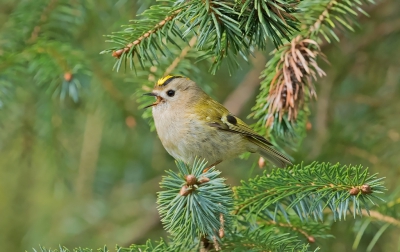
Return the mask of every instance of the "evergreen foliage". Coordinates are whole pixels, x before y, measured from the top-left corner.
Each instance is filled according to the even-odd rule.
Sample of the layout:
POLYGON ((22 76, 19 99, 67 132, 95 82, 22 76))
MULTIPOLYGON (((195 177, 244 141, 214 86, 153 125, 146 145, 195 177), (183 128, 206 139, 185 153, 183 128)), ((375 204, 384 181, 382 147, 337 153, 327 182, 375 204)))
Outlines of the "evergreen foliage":
POLYGON ((213 167, 204 172, 206 168, 206 162, 198 160, 194 162, 193 167, 189 167, 180 161, 176 163, 180 172, 167 171, 168 176, 164 177, 161 186, 164 190, 159 193, 158 198, 159 211, 165 228, 173 237, 175 244, 182 243, 182 248, 185 248, 201 237, 207 238, 209 240, 220 240, 224 235, 226 227, 231 227, 231 214, 233 207, 233 200, 230 188, 224 183, 224 179, 219 177, 220 173, 213 167))
POLYGON ((305 237, 308 242, 314 243, 316 238, 327 238, 331 237, 327 232, 329 227, 320 222, 326 214, 325 208, 329 209, 335 219, 346 219, 347 212, 352 212, 355 219, 356 214, 363 215, 362 211, 368 212, 370 207, 369 203, 375 204, 373 199, 381 199, 375 195, 381 193, 383 189, 381 178, 368 174, 368 170, 361 167, 351 167, 336 165, 314 163, 307 166, 300 165, 285 169, 277 169, 242 184, 234 189, 233 198, 231 191, 220 176, 220 172, 213 167, 209 169, 204 161, 196 160, 192 168, 181 162, 177 162, 179 173, 169 170, 161 183, 162 190, 158 197, 159 211, 165 228, 172 236, 170 245, 164 242, 154 243, 149 241, 144 245, 133 245, 129 248, 118 248, 118 251, 171 251, 181 250, 195 251, 202 247, 204 243, 213 244, 214 249, 228 251, 310 251, 307 243, 301 242, 305 237), (233 199, 235 197, 235 211, 231 212, 234 204, 233 199), (313 219, 309 220, 310 215, 313 219))
POLYGON ((362 238, 367 231, 368 226, 373 225, 378 228, 377 232, 374 232, 366 250, 369 251, 373 251, 376 244, 381 237, 385 232, 391 228, 396 227, 400 227, 399 214, 399 209, 400 201, 398 198, 398 191, 389 196, 386 202, 377 206, 372 207, 369 212, 368 216, 362 219, 358 219, 355 224, 354 231, 356 233, 356 237, 354 240, 352 248, 355 249, 359 246, 362 238))
MULTIPOLYGON (((147 45, 156 61, 156 53, 152 46, 157 47, 164 56, 161 46, 164 38, 177 45, 171 35, 184 38, 191 33, 198 37, 197 49, 206 51, 200 59, 213 56, 211 72, 215 72, 223 59, 227 56, 229 69, 233 70, 237 65, 236 55, 241 54, 246 60, 252 48, 265 49, 266 36, 272 39, 276 46, 280 45, 262 75, 264 77, 253 117, 260 120, 256 126, 259 131, 267 134, 266 130, 281 138, 290 135, 298 145, 304 132, 308 113, 305 103, 316 94, 313 82, 317 76, 322 77, 326 73, 318 66, 317 56, 322 55, 319 43, 320 34, 330 43, 327 32, 337 40, 338 38, 333 30, 338 23, 351 31, 351 15, 358 15, 353 9, 366 13, 359 7, 362 3, 327 1, 322 1, 312 4, 304 0, 298 7, 294 2, 272 4, 268 1, 244 1, 239 14, 236 10, 239 3, 206 1, 204 3, 195 1, 178 2, 174 9, 169 10, 169 16, 155 26, 133 33, 127 29, 123 31, 133 36, 122 42, 123 49, 114 48, 113 56, 119 58, 116 63, 119 69, 122 55, 130 56, 130 65, 133 61, 131 51, 141 47, 142 40, 149 37, 147 45), (305 24, 295 37, 289 38, 297 24, 297 18, 305 24), (176 21, 182 24, 179 29, 175 22, 169 23, 172 32, 168 33, 164 27, 168 21, 176 21), (158 42, 152 43, 151 36, 158 36, 158 42), (299 10, 303 10, 305 14, 291 15, 299 10), (291 43, 282 45, 283 38, 291 43)), ((347 212, 362 215, 362 210, 368 211, 370 203, 374 204, 373 198, 381 200, 375 193, 382 193, 383 187, 376 175, 369 176, 367 170, 362 170, 361 166, 354 167, 314 163, 308 166, 298 166, 285 170, 277 170, 248 182, 235 189, 237 215, 244 215, 245 221, 261 219, 275 221, 281 216, 290 223, 291 210, 302 221, 312 215, 315 221, 322 220, 326 206, 332 211, 334 219, 345 219, 347 212)), ((213 241, 215 250, 221 249, 219 244, 222 237, 215 234, 218 227, 218 214, 209 212, 213 209, 225 216, 228 212, 224 209, 220 209, 220 205, 229 204, 229 197, 225 199, 220 197, 220 201, 212 206, 212 200, 194 200, 190 197, 197 195, 207 198, 207 192, 197 194, 197 187, 187 195, 186 190, 190 183, 184 178, 190 174, 183 164, 179 164, 181 175, 168 171, 169 177, 164 178, 162 187, 167 187, 168 191, 159 193, 160 212, 167 230, 173 235, 176 244, 196 241, 207 239, 209 243, 213 241)), ((247 227, 244 237, 251 237, 260 242, 262 226, 252 232, 247 227)), ((205 167, 195 163, 194 170, 205 167)), ((268 247, 267 250, 282 250, 275 247, 268 247)), ((193 176, 198 181, 200 172, 193 176)), ((202 243, 203 249, 210 249, 202 243)), ((142 53, 135 51, 139 58, 142 53)), ((117 34, 110 38, 120 38, 117 34)))
POLYGON ((383 193, 384 188, 381 182, 382 178, 377 178, 376 175, 369 175, 367 169, 362 170, 360 166, 356 167, 314 163, 307 166, 300 165, 285 169, 274 170, 270 173, 263 176, 251 179, 247 182, 243 182, 242 186, 236 189, 238 199, 239 213, 254 214, 262 218, 275 220, 278 213, 282 213, 289 222, 287 210, 292 210, 302 220, 312 216, 316 222, 323 219, 323 211, 327 207, 332 211, 334 220, 339 219, 345 219, 348 211, 353 213, 354 217, 362 214, 361 210, 369 208, 368 203, 374 204, 374 199, 382 200, 376 194, 383 193))
MULTIPOLYGON (((204 73, 205 66, 212 74, 223 68, 224 61, 230 74, 240 67, 257 51, 269 50, 272 43, 275 49, 261 74, 261 87, 250 117, 257 120, 254 128, 275 143, 298 150, 307 134, 306 130, 311 112, 309 102, 316 97, 315 82, 327 74, 320 65, 321 59, 325 59, 323 46, 339 39, 346 31, 354 31, 360 14, 367 15, 364 1, 336 0, 295 0, 229 1, 197 0, 181 1, 163 0, 145 10, 120 31, 106 37, 117 46, 102 51, 115 57, 114 69, 119 70, 124 66, 135 71, 131 76, 113 77, 106 72, 113 67, 104 55, 99 56, 87 50, 100 39, 85 41, 90 24, 103 22, 90 10, 100 8, 95 1, 20 1, 9 4, 13 6, 10 17, 0 30, 0 114, 5 118, 0 125, 4 129, 16 128, 24 133, 19 135, 2 130, 0 148, 4 152, 1 164, 8 167, 17 160, 23 161, 24 168, 18 169, 18 186, 9 187, 5 180, 4 188, 16 191, 20 185, 30 185, 51 173, 57 178, 48 183, 42 183, 41 191, 50 191, 44 185, 58 188, 54 194, 65 195, 73 183, 60 181, 57 177, 69 166, 85 166, 63 156, 64 149, 76 150, 77 140, 67 134, 69 130, 75 130, 73 114, 80 115, 85 108, 90 113, 83 138, 90 142, 97 131, 97 142, 102 139, 103 122, 98 119, 98 111, 107 107, 118 107, 118 114, 109 113, 107 121, 122 117, 127 127, 133 128, 132 113, 140 114, 130 100, 137 100, 141 108, 146 101, 139 94, 151 89, 157 78, 172 73, 188 75, 209 92, 215 87, 204 73), (37 154, 51 160, 50 169, 39 167, 37 154), (10 144, 15 136, 23 149, 16 154, 11 151, 17 144, 10 144), (66 135, 66 140, 58 142, 59 135, 66 135), (42 151, 34 151, 35 146, 43 146, 42 151), (61 124, 66 124, 70 128, 61 128, 61 124), (50 143, 57 142, 53 150, 50 143), (43 138, 33 138, 36 133, 43 138), (43 119, 36 122, 36 116, 43 119), (33 167, 41 170, 33 172, 33 167)), ((262 175, 241 181, 241 185, 232 187, 226 183, 225 174, 212 167, 208 170, 206 162, 198 161, 192 166, 176 161, 177 169, 168 170, 162 179, 157 201, 162 224, 170 235, 168 239, 155 240, 150 239, 143 245, 117 246, 115 251, 211 251, 314 251, 323 246, 320 241, 330 238, 333 221, 344 220, 354 226, 353 249, 359 247, 371 226, 376 226, 366 250, 372 251, 389 229, 400 227, 398 194, 384 195, 383 177, 359 165, 345 165, 316 162, 306 165, 302 164, 284 169, 267 169, 262 175)), ((80 177, 76 187, 77 194, 89 195, 92 188, 105 192, 110 188, 91 184, 83 168, 79 168, 80 177)), ((71 205, 79 210, 87 203, 83 200, 58 206, 51 205, 52 212, 71 211, 71 205)), ((16 194, 11 200, 27 210, 29 196, 16 194)), ((105 166, 106 172, 95 175, 101 179, 109 175, 107 169, 120 161, 118 156, 105 166)), ((61 246, 56 249, 38 248, 42 252, 53 251, 68 252, 67 248, 61 246)), ((110 133, 108 139, 119 138, 131 145, 123 136, 110 133)), ((80 156, 91 158, 95 150, 86 150, 80 156)), ((142 113, 143 119, 151 120, 150 109, 142 113)), ((95 222, 95 217, 90 216, 76 222, 95 222)), ((119 176, 136 179, 127 172, 119 176)), ((29 224, 16 221, 16 228, 29 224)), ((72 251, 94 251, 90 249, 78 248, 72 251)), ((108 129, 104 131, 118 132, 121 128, 108 129)), ((31 229, 28 234, 16 237, 34 236, 31 229)), ((98 203, 98 210, 102 216, 102 204, 98 203)), ((109 251, 106 246, 98 251, 109 251)), ((388 136, 397 139, 395 133, 388 136)))
POLYGON ((231 71, 238 67, 237 56, 240 55, 246 59, 250 53, 250 47, 256 47, 265 48, 265 42, 267 38, 272 39, 276 45, 282 44, 283 38, 288 38, 298 24, 292 13, 296 12, 297 1, 254 1, 248 0, 243 2, 237 1, 208 1, 193 0, 189 1, 161 1, 160 5, 155 5, 141 14, 139 19, 135 20, 122 31, 109 35, 109 42, 118 43, 119 47, 110 48, 101 53, 110 53, 118 59, 115 64, 115 68, 119 70, 124 60, 132 68, 136 67, 134 57, 136 57, 143 68, 145 61, 158 61, 157 51, 164 56, 169 55, 169 45, 179 46, 175 40, 184 39, 190 34, 198 35, 197 49, 205 52, 199 60, 213 57, 210 71, 215 73, 224 59, 228 59, 228 66, 231 71))
MULTIPOLYGON (((329 44, 332 38, 338 41, 337 30, 347 30, 354 31, 353 26, 357 24, 356 18, 360 13, 367 15, 363 9, 363 2, 347 0, 334 1, 330 0, 319 0, 317 1, 301 1, 298 7, 301 11, 296 16, 303 25, 301 30, 291 39, 290 43, 281 46, 274 51, 273 56, 267 64, 265 69, 262 73, 261 90, 257 98, 257 103, 253 108, 254 112, 251 116, 258 121, 255 126, 259 131, 273 138, 281 139, 287 142, 291 142, 294 148, 299 145, 304 134, 298 134, 304 128, 307 121, 308 101, 316 97, 314 82, 325 74, 317 62, 318 57, 326 60, 320 50, 320 45, 324 42, 321 37, 329 44)), ((364 1, 370 3, 374 1, 364 1)))
POLYGON ((303 252, 312 251, 307 244, 302 243, 299 239, 288 234, 278 234, 274 228, 268 227, 262 227, 252 230, 247 230, 243 232, 235 234, 231 237, 227 238, 226 244, 224 247, 224 251, 233 251, 237 252, 242 251, 250 251, 254 252, 269 251, 299 251, 303 252))
POLYGON ((0 46, 2 50, 0 57, 1 82, 11 95, 18 86, 12 83, 19 83, 16 79, 18 75, 33 76, 33 84, 38 88, 44 86, 47 94, 58 96, 63 100, 67 97, 71 98, 74 102, 78 102, 79 98, 79 94, 85 86, 86 79, 90 78, 90 73, 88 69, 86 60, 82 51, 65 42, 70 41, 85 18, 86 10, 91 6, 85 1, 76 1, 72 3, 69 1, 45 1, 41 0, 36 2, 26 1, 20 1, 13 12, 12 19, 4 25, 4 30, 0 35, 0 46), (57 24, 56 28, 53 24, 57 24))

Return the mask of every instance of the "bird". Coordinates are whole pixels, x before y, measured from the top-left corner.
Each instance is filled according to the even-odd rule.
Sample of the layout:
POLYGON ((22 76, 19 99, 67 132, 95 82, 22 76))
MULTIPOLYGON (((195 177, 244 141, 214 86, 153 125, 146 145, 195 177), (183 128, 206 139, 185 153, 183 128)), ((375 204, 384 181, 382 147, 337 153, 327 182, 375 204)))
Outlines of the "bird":
POLYGON ((232 159, 246 152, 258 153, 278 167, 283 168, 288 165, 292 165, 290 159, 275 149, 272 143, 256 132, 243 121, 231 113, 221 104, 212 98, 206 93, 193 81, 187 77, 180 75, 168 75, 161 78, 156 82, 152 92, 143 94, 155 97, 156 101, 144 108, 151 108, 156 130, 162 144, 168 153, 177 160, 180 160, 187 164, 192 164, 196 158, 205 159, 211 167, 216 165, 223 161, 232 159))

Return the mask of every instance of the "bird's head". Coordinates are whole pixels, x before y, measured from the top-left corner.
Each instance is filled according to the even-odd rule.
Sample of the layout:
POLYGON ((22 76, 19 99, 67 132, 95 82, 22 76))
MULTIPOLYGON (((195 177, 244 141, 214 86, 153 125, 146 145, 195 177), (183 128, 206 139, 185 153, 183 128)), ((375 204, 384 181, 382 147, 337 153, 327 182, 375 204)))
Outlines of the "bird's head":
POLYGON ((198 95, 202 95, 203 91, 197 87, 196 83, 186 77, 179 75, 168 75, 159 79, 155 85, 152 92, 143 95, 153 96, 157 99, 155 102, 145 107, 145 108, 152 107, 156 108, 162 106, 179 106, 179 104, 186 104, 189 102, 194 100, 198 95))

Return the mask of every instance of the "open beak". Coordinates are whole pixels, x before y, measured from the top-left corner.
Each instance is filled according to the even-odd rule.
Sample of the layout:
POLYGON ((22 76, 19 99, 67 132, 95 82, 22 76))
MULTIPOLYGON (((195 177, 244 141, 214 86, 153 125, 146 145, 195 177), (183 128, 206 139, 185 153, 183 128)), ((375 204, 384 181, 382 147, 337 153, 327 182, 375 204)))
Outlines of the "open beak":
POLYGON ((148 96, 153 96, 157 98, 156 102, 153 103, 149 105, 144 107, 144 109, 147 108, 155 106, 161 102, 162 100, 162 98, 156 94, 154 93, 144 93, 146 94, 142 94, 148 96))

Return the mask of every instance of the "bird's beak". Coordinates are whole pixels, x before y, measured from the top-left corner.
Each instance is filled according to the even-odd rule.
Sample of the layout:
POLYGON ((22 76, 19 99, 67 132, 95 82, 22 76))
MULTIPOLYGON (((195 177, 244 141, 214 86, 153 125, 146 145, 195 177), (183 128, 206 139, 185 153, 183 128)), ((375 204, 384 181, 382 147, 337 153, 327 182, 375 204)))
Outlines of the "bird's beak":
POLYGON ((150 93, 146 93, 142 95, 151 96, 153 96, 157 98, 156 102, 153 103, 149 105, 144 107, 144 109, 147 108, 155 106, 161 102, 162 100, 162 98, 156 94, 152 92, 150 93))
POLYGON ((145 93, 142 95, 149 96, 155 96, 155 97, 158 95, 152 92, 150 93, 145 93))

